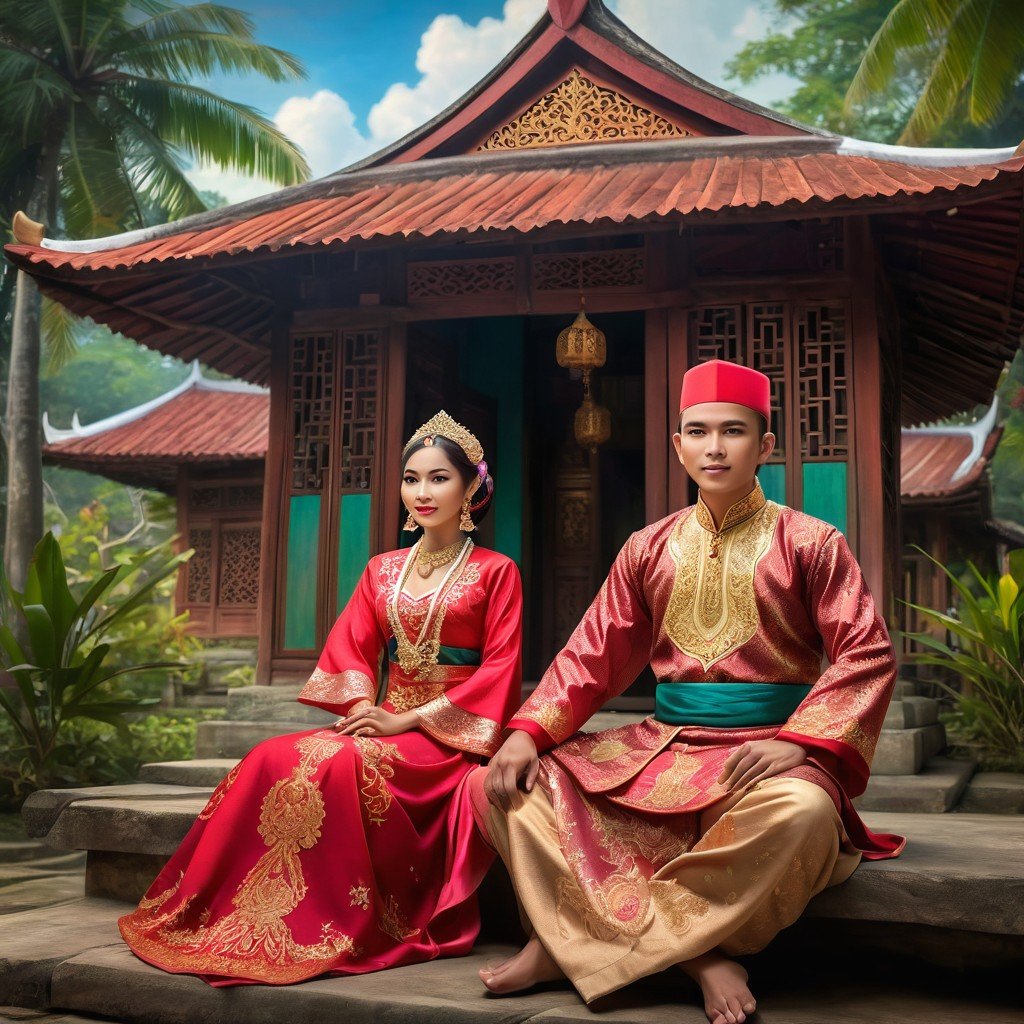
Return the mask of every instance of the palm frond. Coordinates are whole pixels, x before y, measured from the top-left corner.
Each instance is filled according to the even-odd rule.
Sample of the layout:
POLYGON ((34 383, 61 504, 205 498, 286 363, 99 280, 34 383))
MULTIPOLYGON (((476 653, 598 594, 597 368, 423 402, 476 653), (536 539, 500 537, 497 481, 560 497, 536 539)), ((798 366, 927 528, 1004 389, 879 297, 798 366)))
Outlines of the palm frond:
POLYGON ((285 51, 250 40, 237 38, 221 33, 209 31, 191 31, 137 44, 122 54, 122 66, 135 69, 150 76, 180 80, 198 76, 209 76, 219 71, 243 75, 253 73, 275 82, 290 81, 306 77, 303 61, 285 51))
POLYGON ((49 376, 55 375, 77 355, 79 348, 79 340, 83 323, 64 306, 51 300, 44 298, 42 303, 41 326, 42 341, 46 360, 46 371, 49 376))
POLYGON ((872 38, 848 89, 845 104, 847 111, 860 104, 867 102, 872 95, 884 91, 891 84, 897 69, 899 55, 904 50, 925 46, 942 34, 955 12, 955 6, 946 0, 899 0, 872 38))
POLYGON ((1016 0, 986 0, 986 11, 970 70, 967 100, 967 112, 971 123, 979 125, 994 121, 1003 109, 1021 75, 1024 64, 1024 6, 1016 0))
POLYGON ((308 179, 310 171, 307 161, 298 148, 268 119, 249 106, 228 100, 198 86, 161 79, 149 79, 131 75, 118 75, 119 98, 152 128, 153 132, 198 161, 208 162, 222 168, 253 174, 282 185, 295 184, 308 179))

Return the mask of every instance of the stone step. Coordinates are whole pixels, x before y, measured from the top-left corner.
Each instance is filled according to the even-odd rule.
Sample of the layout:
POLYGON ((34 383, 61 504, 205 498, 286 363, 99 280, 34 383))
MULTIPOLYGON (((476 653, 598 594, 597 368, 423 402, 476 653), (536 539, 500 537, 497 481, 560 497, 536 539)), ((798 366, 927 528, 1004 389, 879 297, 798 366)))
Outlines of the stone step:
POLYGON ((182 761, 152 763, 141 766, 138 776, 140 782, 204 788, 215 788, 237 762, 238 758, 211 758, 182 761))
MULTIPOLYGON (((278 736, 313 728, 324 723, 299 723, 288 721, 247 721, 214 720, 197 723, 195 757, 199 760, 241 758, 260 742, 278 736)), ((337 715, 327 721, 336 721, 337 715)))
MULTIPOLYGON (((74 1013, 68 1024, 102 1018, 142 1024, 278 1024, 307 1020, 336 1020, 351 1024, 569 1024, 595 1020, 595 1015, 567 985, 554 985, 511 999, 488 997, 476 976, 479 968, 511 953, 511 945, 480 946, 469 956, 365 975, 318 979, 298 985, 212 988, 193 976, 164 973, 136 959, 118 939, 115 918, 125 909, 109 901, 85 900, 9 918, 14 926, 0 935, 0 1003, 19 994, 18 1006, 37 1008, 36 1013, 74 1013)), ((750 962, 752 984, 759 999, 758 1019, 766 1024, 874 1024, 880 1020, 910 1024, 1008 1024, 1019 1019, 1019 1009, 1001 988, 972 992, 955 977, 890 969, 876 963, 868 975, 870 983, 849 977, 859 969, 845 962, 837 965, 831 948, 808 971, 808 960, 765 955, 750 962)), ((599 1003, 600 1018, 620 1024, 706 1024, 695 989, 673 971, 624 989, 599 1003)))
POLYGON ((895 682, 893 694, 893 700, 902 699, 909 696, 916 696, 919 692, 919 685, 915 680, 899 678, 895 682))
POLYGON ((1003 772, 983 772, 974 775, 969 784, 959 809, 962 811, 991 814, 1024 814, 1024 774, 1003 772))
POLYGON ((883 724, 883 729, 900 729, 922 727, 938 723, 939 702, 933 698, 910 696, 892 700, 887 711, 883 724))
POLYGON ((903 776, 917 774, 927 760, 941 753, 946 747, 945 730, 941 723, 913 728, 895 729, 882 729, 871 766, 873 775, 898 775, 903 776))
POLYGON ((109 1024, 109 1019, 86 1016, 58 1011, 51 1013, 22 1007, 0 1006, 0 1024, 109 1024))
POLYGON ((976 767, 974 761, 958 761, 942 757, 927 760, 917 775, 872 775, 864 794, 853 801, 860 811, 886 811, 932 813, 945 813, 956 807, 976 767))
POLYGON ((328 724, 336 720, 337 716, 321 708, 298 703, 297 698, 302 686, 249 686, 233 688, 228 691, 227 715, 230 720, 253 722, 284 722, 310 726, 328 724))

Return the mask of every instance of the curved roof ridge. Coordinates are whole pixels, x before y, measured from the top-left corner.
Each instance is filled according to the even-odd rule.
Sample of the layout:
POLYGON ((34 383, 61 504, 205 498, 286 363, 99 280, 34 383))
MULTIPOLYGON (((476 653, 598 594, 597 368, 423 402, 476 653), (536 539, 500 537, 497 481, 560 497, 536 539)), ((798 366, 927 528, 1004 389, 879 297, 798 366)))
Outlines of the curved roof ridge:
POLYGON ((81 425, 77 410, 73 414, 71 427, 66 429, 52 426, 47 413, 43 413, 42 422, 45 441, 48 445, 100 435, 138 420, 192 389, 212 391, 255 394, 269 394, 269 390, 260 386, 240 381, 227 381, 213 380, 203 375, 199 361, 193 360, 189 374, 182 382, 163 394, 146 402, 85 426, 81 425))
POLYGON ((967 475, 984 452, 985 444, 996 425, 999 403, 998 396, 994 396, 991 406, 983 416, 971 424, 932 424, 903 429, 901 434, 912 436, 956 436, 968 438, 972 444, 970 450, 951 475, 950 482, 954 484, 967 475))

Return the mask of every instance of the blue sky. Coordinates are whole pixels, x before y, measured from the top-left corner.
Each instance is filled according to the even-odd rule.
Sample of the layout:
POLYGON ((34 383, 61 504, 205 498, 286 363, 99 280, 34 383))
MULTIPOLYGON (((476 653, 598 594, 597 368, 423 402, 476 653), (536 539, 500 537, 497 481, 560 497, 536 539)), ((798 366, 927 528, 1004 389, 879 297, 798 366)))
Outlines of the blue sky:
MULTIPOLYGON (((299 55, 310 72, 305 81, 277 85, 257 79, 223 78, 209 83, 218 93, 253 105, 272 118, 306 151, 316 177, 327 174, 380 148, 424 122, 464 92, 516 44, 546 8, 545 0, 374 0, 224 0, 252 15, 259 40, 299 55)), ((722 65, 746 41, 763 36, 773 25, 763 0, 606 0, 607 5, 631 28, 694 73, 728 87, 722 65)), ((265 192, 270 186, 211 168, 199 168, 190 175, 200 187, 216 189, 235 201, 265 192)), ((786 95, 793 84, 774 75, 743 90, 749 98, 768 105, 786 95)))

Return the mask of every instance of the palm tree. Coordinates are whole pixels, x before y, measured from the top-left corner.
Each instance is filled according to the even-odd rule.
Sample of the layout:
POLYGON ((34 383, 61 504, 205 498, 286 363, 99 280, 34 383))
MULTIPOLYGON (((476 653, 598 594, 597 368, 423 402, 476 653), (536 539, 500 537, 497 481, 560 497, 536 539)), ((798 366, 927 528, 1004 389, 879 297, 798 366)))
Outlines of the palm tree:
POLYGON ((933 138, 950 116, 962 109, 968 121, 975 126, 995 122, 1018 85, 1024 72, 1024 4, 1019 0, 898 0, 869 44, 847 93, 847 107, 861 104, 890 87, 898 72, 899 57, 918 52, 926 61, 925 85, 898 141, 909 144, 921 144, 933 138))
MULTIPOLYGON (((214 73, 258 74, 275 82, 304 77, 304 68, 294 55, 255 42, 253 22, 243 12, 209 2, 185 6, 172 0, 0 0, 0 193, 8 204, 2 219, 23 208, 28 218, 74 237, 94 237, 144 225, 144 211, 158 210, 168 220, 204 210, 204 203, 181 169, 187 159, 254 174, 283 185, 306 180, 310 170, 300 151, 269 121, 249 106, 229 101, 194 83, 214 73)), ((31 552, 42 534, 42 478, 39 418, 40 304, 35 284, 20 272, 15 287, 7 398, 7 512, 5 556, 10 582, 20 588, 31 552)))

